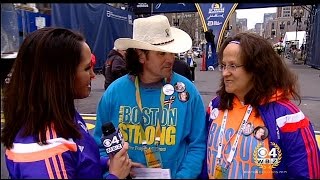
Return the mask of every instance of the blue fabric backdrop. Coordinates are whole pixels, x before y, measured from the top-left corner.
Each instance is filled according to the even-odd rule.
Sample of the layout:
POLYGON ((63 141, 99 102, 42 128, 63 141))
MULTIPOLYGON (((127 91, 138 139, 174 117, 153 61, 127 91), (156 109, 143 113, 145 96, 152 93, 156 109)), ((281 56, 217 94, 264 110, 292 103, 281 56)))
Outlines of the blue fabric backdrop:
POLYGON ((39 17, 43 17, 45 20, 45 27, 50 27, 51 25, 51 16, 46 14, 36 13, 28 11, 22 10, 16 10, 17 14, 18 25, 19 35, 19 43, 20 45, 23 41, 26 35, 38 29, 38 28, 36 25, 36 18, 39 17))
POLYGON ((320 4, 317 4, 316 6, 316 10, 314 18, 314 22, 312 26, 311 25, 311 29, 312 27, 310 36, 311 44, 311 51, 309 61, 306 62, 306 64, 314 67, 320 69, 320 50, 319 52, 320 46, 320 4))
POLYGON ((121 37, 125 37, 132 38, 132 28, 133 20, 136 16, 131 12, 115 8, 106 4, 82 3, 77 4, 61 3, 52 4, 52 26, 57 27, 62 27, 71 29, 76 30, 82 33, 85 37, 89 46, 90 46, 92 52, 95 54, 97 62, 95 66, 95 70, 100 70, 105 62, 108 52, 113 48, 113 44, 116 39, 121 37))

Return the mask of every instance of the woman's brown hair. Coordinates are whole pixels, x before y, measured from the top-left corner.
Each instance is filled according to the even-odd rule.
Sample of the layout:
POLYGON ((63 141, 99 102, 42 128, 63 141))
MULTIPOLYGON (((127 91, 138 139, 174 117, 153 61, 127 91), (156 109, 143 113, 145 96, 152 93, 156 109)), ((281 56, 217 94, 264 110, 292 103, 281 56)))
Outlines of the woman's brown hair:
MULTIPOLYGON (((250 104, 254 107, 268 102, 277 91, 281 91, 282 92, 281 96, 277 97, 278 100, 292 98, 301 102, 301 100, 298 89, 297 76, 293 73, 290 70, 281 58, 274 50, 268 41, 260 36, 252 33, 240 33, 232 37, 227 38, 223 43, 218 54, 220 65, 223 58, 223 51, 231 41, 236 41, 240 45, 241 51, 240 57, 244 66, 245 70, 253 75, 253 88, 244 96, 245 104, 250 104)), ((228 103, 233 101, 234 95, 226 92, 223 78, 222 76, 220 83, 220 87, 217 93, 221 98, 219 108, 224 110, 233 108, 232 103, 228 103)))

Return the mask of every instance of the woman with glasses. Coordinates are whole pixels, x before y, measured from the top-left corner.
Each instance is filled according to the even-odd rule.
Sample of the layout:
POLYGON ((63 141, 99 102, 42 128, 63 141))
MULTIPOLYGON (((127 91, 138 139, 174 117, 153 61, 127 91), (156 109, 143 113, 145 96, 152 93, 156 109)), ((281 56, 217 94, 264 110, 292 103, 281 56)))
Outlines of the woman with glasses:
POLYGON ((297 76, 293 74, 273 49, 269 42, 258 35, 247 33, 240 33, 232 37, 227 38, 220 49, 219 54, 219 69, 222 74, 220 88, 217 92, 217 96, 210 102, 207 111, 208 134, 207 147, 207 155, 203 168, 203 178, 246 179, 269 179, 273 178, 278 179, 298 178, 319 179, 320 175, 319 148, 316 142, 314 131, 310 121, 292 100, 297 100, 301 103, 297 82, 297 76), (264 138, 257 138, 257 132, 261 127, 264 131, 264 138), (250 132, 244 131, 245 126, 251 124, 250 132))

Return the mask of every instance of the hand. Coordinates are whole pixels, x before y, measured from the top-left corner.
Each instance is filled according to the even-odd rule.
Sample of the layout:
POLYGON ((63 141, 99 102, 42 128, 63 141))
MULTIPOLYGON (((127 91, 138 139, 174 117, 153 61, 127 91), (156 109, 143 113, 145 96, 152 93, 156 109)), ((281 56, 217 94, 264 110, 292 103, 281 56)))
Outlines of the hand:
POLYGON ((128 155, 127 153, 128 149, 129 146, 127 142, 124 142, 124 146, 123 147, 119 152, 114 155, 109 154, 110 160, 109 169, 109 173, 113 174, 119 178, 120 179, 125 179, 128 175, 130 172, 132 164, 131 160, 128 155))

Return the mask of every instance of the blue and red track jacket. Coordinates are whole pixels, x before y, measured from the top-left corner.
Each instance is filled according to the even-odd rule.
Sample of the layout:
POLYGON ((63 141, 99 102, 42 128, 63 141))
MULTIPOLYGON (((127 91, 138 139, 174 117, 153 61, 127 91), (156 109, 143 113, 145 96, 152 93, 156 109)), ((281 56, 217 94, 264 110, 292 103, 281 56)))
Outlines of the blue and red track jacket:
MULTIPOLYGON (((100 158, 99 150, 97 145, 93 138, 89 133, 84 121, 76 111, 75 120, 79 126, 82 135, 82 139, 65 139, 58 136, 53 127, 48 128, 46 133, 48 145, 39 145, 32 136, 22 137, 19 132, 14 141, 13 148, 6 150, 6 164, 11 179, 24 179, 28 178, 37 179, 39 178, 44 179, 83 179, 81 178, 90 179, 102 179, 103 171, 107 171, 107 157, 100 158)), ((114 175, 110 174, 107 178, 116 178, 114 175)))
MULTIPOLYGON (((282 151, 282 158, 280 164, 273 169, 273 178, 278 179, 292 179, 290 178, 298 179, 302 178, 315 179, 320 179, 320 154, 312 125, 308 118, 302 112, 298 107, 289 100, 277 100, 259 106, 258 110, 263 121, 269 132, 269 146, 272 146, 271 142, 277 143, 282 151), (277 172, 286 172, 284 173, 275 173, 277 172)), ((210 118, 210 114, 213 109, 218 108, 220 97, 218 96, 212 100, 208 108, 206 118, 207 122, 207 126, 209 129, 213 121, 210 118)), ((207 162, 204 162, 203 171, 199 178, 208 178, 207 162)))

